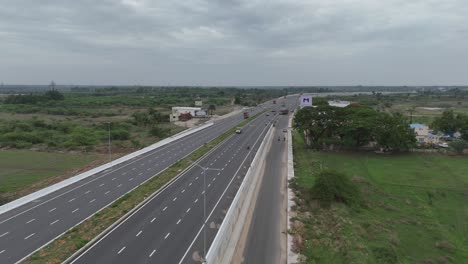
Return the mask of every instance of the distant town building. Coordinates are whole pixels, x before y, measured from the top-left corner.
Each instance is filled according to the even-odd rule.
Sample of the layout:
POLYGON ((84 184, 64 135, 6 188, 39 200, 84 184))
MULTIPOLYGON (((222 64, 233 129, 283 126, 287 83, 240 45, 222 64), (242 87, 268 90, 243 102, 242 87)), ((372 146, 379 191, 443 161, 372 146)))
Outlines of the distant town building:
POLYGON ((410 127, 415 131, 416 135, 416 139, 418 143, 423 144, 439 144, 440 142, 441 136, 435 134, 430 130, 428 126, 424 124, 414 123, 415 124, 410 124, 410 127))
POLYGON ((328 103, 330 106, 343 108, 348 106, 352 103, 348 101, 335 100, 331 100, 333 101, 328 101, 328 103))
POLYGON ((196 102, 195 100, 195 106, 202 106, 202 101, 201 100, 197 100, 196 102))
POLYGON ((190 114, 191 118, 192 117, 196 116, 196 112, 201 110, 201 108, 199 107, 172 107, 172 111, 170 117, 170 122, 180 121, 179 120, 179 118, 182 114, 184 118, 185 119, 188 115, 186 114, 190 114))

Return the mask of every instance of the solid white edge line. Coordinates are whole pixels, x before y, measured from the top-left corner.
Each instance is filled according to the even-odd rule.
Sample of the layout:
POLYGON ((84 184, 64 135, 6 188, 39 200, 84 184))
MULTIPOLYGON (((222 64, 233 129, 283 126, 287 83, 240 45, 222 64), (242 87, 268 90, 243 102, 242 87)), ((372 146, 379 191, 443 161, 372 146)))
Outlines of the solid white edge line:
MULTIPOLYGON (((184 137, 180 138, 154 149, 128 160, 121 163, 113 165, 117 167, 114 171, 111 167, 100 171, 90 176, 96 175, 106 170, 110 169, 112 170, 100 176, 93 178, 90 180, 69 190, 47 200, 12 216, 0 222, 1 224, 38 207, 58 198, 73 191, 89 184, 110 174, 115 173, 124 168, 143 159, 147 158, 164 150, 169 147, 176 146, 184 141, 191 140, 188 136, 193 135, 205 129, 210 127, 215 126, 214 122, 213 124, 197 131, 184 137), (118 167, 123 163, 128 162, 128 163, 118 167), (130 160, 135 159, 134 162, 130 160)), ((83 180, 89 179, 89 177, 80 180, 74 183, 79 182, 83 180)), ((196 150, 196 149, 183 157, 184 158, 196 150)), ((172 136, 173 137, 184 132, 184 131, 179 133, 172 136)), ((9 212, 7 210, 1 214, 9 212)), ((59 189, 53 192, 61 191, 59 189)), ((162 170, 163 171, 169 167, 169 166, 162 170)), ((147 181, 146 179, 143 183, 147 181)), ((159 173, 152 176, 159 174, 159 173)))
MULTIPOLYGON (((210 213, 205 220, 205 221, 195 237, 183 256, 180 261, 179 264, 183 263, 183 261, 187 255, 191 248, 202 231, 204 227, 213 213, 230 186, 245 162, 249 156, 251 151, 254 149, 252 148, 243 160, 235 174, 233 176, 228 185, 223 192, 215 205, 210 213)), ((266 126, 260 134, 256 141, 253 145, 255 146, 260 138, 260 137, 268 126, 266 126)))
MULTIPOLYGON (((78 256, 74 257, 73 255, 69 257, 66 261, 67 262, 73 263, 77 260, 84 254, 90 250, 98 243, 107 237, 111 233, 139 211, 146 205, 157 197, 168 188, 177 181, 191 169, 194 167, 188 167, 186 171, 184 171, 171 181, 166 186, 161 189, 156 191, 156 194, 146 201, 143 201, 144 204, 133 212, 123 220, 118 225, 114 227, 95 242, 88 248, 83 252, 81 252, 78 256)), ((219 144, 199 159, 199 161, 203 160, 209 154, 210 154, 220 147, 224 143, 234 136, 232 135, 225 139, 219 144)), ((35 252, 41 249, 49 244, 57 238, 69 231, 67 230, 38 249, 22 259, 18 263, 22 261, 35 252)), ((90 218, 95 214, 99 212, 107 207, 115 201, 113 201, 102 208, 79 223, 74 226, 76 226, 80 224, 90 218)), ((142 184, 161 173, 172 165, 170 165, 165 168, 159 172, 143 182, 142 184)), ((182 159, 188 156, 192 153, 196 151, 198 148, 181 158, 182 159)), ((128 193, 132 191, 139 186, 137 186, 126 193, 128 193)), ((73 228, 72 226, 69 230, 73 228)))

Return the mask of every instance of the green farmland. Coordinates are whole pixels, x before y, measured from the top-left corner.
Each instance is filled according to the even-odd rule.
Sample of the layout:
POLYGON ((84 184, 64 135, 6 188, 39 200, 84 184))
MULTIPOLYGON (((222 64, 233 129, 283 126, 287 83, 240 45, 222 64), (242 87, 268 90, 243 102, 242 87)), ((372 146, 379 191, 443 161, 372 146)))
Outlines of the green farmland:
POLYGON ((62 153, 57 153, 37 152, 25 150, 0 150, 0 197, 6 193, 14 192, 28 186, 30 186, 38 182, 54 176, 58 176, 89 163, 97 158, 97 155, 92 154, 68 153, 65 155, 62 153))
POLYGON ((307 263, 465 263, 468 258, 468 157, 417 154, 383 155, 374 154, 318 152, 304 148, 303 140, 297 134, 294 140, 294 153, 298 195, 303 200, 299 202, 299 218, 303 226, 299 229, 303 243, 299 246, 301 253, 307 257, 307 263), (323 209, 308 198, 308 192, 314 183, 314 175, 322 168, 330 168, 346 173, 360 188, 365 201, 365 207, 351 208, 342 204, 335 204, 329 209, 323 209))

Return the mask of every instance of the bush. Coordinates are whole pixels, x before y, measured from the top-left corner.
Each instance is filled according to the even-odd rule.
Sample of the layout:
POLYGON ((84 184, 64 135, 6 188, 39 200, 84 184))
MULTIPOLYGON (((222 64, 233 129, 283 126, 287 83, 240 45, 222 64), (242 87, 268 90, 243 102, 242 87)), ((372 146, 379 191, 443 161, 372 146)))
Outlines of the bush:
POLYGON ((464 149, 468 148, 468 142, 462 139, 457 139, 449 143, 450 148, 457 153, 462 154, 464 151, 464 149))
POLYGON ((166 136, 168 131, 165 129, 163 129, 157 126, 153 126, 150 131, 150 135, 153 136, 160 138, 164 137, 166 136))
POLYGON ((360 191, 356 185, 344 174, 333 170, 324 170, 319 173, 317 177, 314 185, 311 189, 311 195, 313 199, 317 199, 323 207, 329 207, 332 202, 339 202, 344 203, 348 205, 357 205, 361 204, 362 199, 360 191))

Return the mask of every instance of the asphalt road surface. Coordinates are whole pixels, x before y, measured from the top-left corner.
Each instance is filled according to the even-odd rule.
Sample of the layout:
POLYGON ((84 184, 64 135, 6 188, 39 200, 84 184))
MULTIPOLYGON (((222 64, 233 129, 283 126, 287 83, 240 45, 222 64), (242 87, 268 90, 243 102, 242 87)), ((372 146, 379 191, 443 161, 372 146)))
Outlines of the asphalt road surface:
POLYGON ((286 184, 287 180, 287 140, 287 134, 282 131, 288 127, 288 116, 284 115, 278 119, 277 123, 274 130, 274 140, 266 159, 265 169, 258 195, 243 253, 243 263, 250 264, 265 264, 286 263, 286 234, 287 228, 286 223, 287 219, 286 212, 286 204, 287 188, 286 184), (276 140, 280 137, 280 141, 276 140))
POLYGON ((198 162, 200 166, 215 169, 206 171, 205 176, 201 167, 195 166, 185 173, 129 218, 110 232, 91 248, 75 259, 73 263, 193 263, 199 262, 212 241, 233 198, 242 181, 248 166, 255 152, 272 123, 272 117, 261 115, 244 128, 242 134, 235 134, 223 143, 214 151, 198 162), (205 233, 203 228, 204 214, 208 217, 206 228, 206 248, 203 242, 205 233))
MULTIPOLYGON (((111 168, 29 203, 0 215, 0 263, 4 264, 18 262, 52 241, 72 227, 80 223, 112 203, 123 195, 159 173, 204 144, 217 137, 243 120, 241 113, 217 122, 215 125, 185 137, 111 168)), ((253 108, 252 115, 264 110, 262 107, 253 108)), ((201 205, 200 203, 192 205, 187 203, 187 208, 201 205)), ((159 212, 166 212, 163 206, 159 212)), ((211 185, 217 185, 214 181, 211 185)), ((195 201, 195 193, 192 194, 195 201)), ((176 221, 170 224, 176 225, 176 221)))

